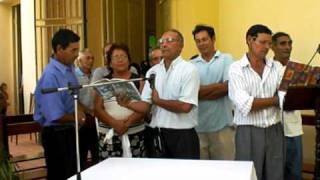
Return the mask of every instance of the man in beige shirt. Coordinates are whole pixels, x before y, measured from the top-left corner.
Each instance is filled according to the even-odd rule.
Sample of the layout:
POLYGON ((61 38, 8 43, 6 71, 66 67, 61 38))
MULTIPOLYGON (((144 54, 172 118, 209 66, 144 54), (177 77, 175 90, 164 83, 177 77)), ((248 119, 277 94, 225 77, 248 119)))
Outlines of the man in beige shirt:
MULTIPOLYGON (((302 120, 301 116, 300 111, 285 111, 283 115, 284 125, 284 132, 286 140, 286 155, 285 170, 284 174, 286 180, 301 180, 302 178, 302 136, 303 132, 302 127, 302 120)), ((292 41, 290 37, 287 33, 281 32, 277 32, 272 37, 272 49, 274 53, 274 60, 279 61, 285 67, 290 59, 292 48, 292 41)))

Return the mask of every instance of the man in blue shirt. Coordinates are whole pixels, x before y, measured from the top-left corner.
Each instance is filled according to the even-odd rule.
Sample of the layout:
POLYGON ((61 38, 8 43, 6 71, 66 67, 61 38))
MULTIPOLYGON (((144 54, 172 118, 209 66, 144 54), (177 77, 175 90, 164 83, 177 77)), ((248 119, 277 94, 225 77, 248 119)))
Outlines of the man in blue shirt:
POLYGON ((198 69, 200 76, 199 104, 198 113, 199 124, 196 128, 200 141, 200 155, 201 159, 228 160, 234 159, 234 130, 232 126, 232 110, 231 103, 227 95, 228 89, 228 70, 230 65, 233 61, 231 55, 223 53, 216 49, 214 44, 215 42, 215 33, 212 27, 204 25, 197 25, 193 31, 194 40, 199 51, 200 55, 191 61, 198 69))
MULTIPOLYGON (((48 88, 55 88, 64 87, 70 85, 78 85, 78 81, 74 73, 74 68, 73 64, 78 54, 80 37, 69 29, 60 29, 54 36, 52 40, 52 47, 54 52, 37 85, 35 92, 35 108, 34 119, 42 125, 42 143, 44 150, 47 168, 47 180, 64 180, 76 173, 75 133, 74 122, 74 104, 72 95, 67 91, 45 94, 41 94, 41 89, 48 88)), ((82 111, 79 111, 79 122, 82 123, 85 117, 82 111)))

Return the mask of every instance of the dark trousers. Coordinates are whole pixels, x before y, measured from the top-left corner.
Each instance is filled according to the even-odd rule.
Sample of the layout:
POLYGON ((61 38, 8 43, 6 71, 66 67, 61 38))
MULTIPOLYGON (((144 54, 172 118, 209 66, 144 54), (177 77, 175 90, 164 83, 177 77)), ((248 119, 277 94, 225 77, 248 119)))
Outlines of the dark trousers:
POLYGON ((144 135, 144 141, 145 151, 146 157, 151 158, 157 158, 161 157, 161 152, 160 152, 158 143, 159 143, 158 139, 157 139, 159 135, 159 131, 157 131, 157 129, 152 128, 148 126, 145 126, 144 135))
POLYGON ((302 136, 300 135, 301 136, 290 137, 286 137, 286 155, 285 174, 285 179, 288 180, 302 180, 302 169, 303 159, 302 155, 303 153, 302 146, 302 136))
POLYGON ((200 148, 198 136, 194 128, 190 129, 178 129, 160 128, 160 135, 161 143, 159 143, 162 147, 161 146, 162 151, 161 158, 169 158, 188 159, 200 159, 200 148))
POLYGON ((42 143, 44 150, 45 157, 47 169, 47 180, 64 180, 77 173, 76 166, 76 159, 75 134, 75 130, 73 126, 53 126, 49 127, 44 127, 42 130, 42 143))
MULTIPOLYGON (((80 145, 80 149, 81 169, 83 170, 88 167, 90 166, 90 165, 87 158, 88 156, 88 152, 90 151, 92 162, 92 164, 95 164, 99 162, 99 158, 98 139, 96 127, 94 123, 90 123, 91 124, 83 124, 85 125, 81 127, 79 133, 80 145)), ((94 117, 86 114, 86 121, 92 121, 94 122, 94 117)))

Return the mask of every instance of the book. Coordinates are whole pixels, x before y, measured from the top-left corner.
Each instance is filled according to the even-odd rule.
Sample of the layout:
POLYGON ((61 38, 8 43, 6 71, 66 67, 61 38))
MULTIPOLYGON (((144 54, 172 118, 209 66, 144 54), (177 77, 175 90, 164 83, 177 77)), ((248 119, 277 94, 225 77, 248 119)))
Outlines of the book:
POLYGON ((120 106, 116 101, 114 94, 117 93, 122 92, 120 93, 125 93, 133 100, 131 101, 136 101, 141 100, 139 91, 138 91, 133 82, 128 82, 127 80, 119 79, 102 79, 92 83, 98 86, 95 86, 96 91, 103 97, 105 110, 110 116, 117 120, 123 120, 129 117, 133 112, 133 111, 127 108, 120 106))
POLYGON ((280 85, 279 90, 283 91, 287 91, 290 85, 291 86, 301 86, 316 85, 320 74, 320 67, 314 67, 300 63, 289 61, 286 66, 282 80, 280 85))
POLYGON ((126 80, 122 79, 118 79, 114 78, 115 79, 110 79, 104 78, 106 79, 103 79, 93 82, 93 84, 98 85, 95 88, 100 95, 106 100, 110 99, 115 96, 113 95, 120 92, 122 93, 126 93, 131 99, 136 100, 141 100, 139 91, 138 91, 133 82, 129 82, 126 80))

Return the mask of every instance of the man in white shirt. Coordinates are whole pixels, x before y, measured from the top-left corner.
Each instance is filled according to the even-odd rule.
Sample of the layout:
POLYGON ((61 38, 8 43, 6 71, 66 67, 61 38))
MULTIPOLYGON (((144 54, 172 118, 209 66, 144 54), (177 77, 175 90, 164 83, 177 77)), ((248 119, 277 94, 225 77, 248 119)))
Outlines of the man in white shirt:
MULTIPOLYGON (((286 149, 285 176, 286 180, 302 180, 302 136, 303 132, 302 125, 302 120, 301 116, 300 111, 284 111, 284 116, 283 120, 284 128, 284 132, 286 139, 286 149)), ((277 32, 272 37, 272 49, 274 53, 274 60, 278 61, 285 67, 290 59, 292 48, 292 41, 290 37, 287 33, 281 32, 277 32)))
POLYGON ((179 31, 172 29, 165 32, 159 40, 159 42, 163 58, 160 63, 152 67, 147 73, 146 77, 150 77, 151 74, 155 74, 154 89, 152 84, 146 82, 141 97, 143 101, 134 102, 126 101, 124 96, 117 98, 119 104, 138 112, 147 113, 150 109, 151 105, 153 105, 152 112, 152 118, 149 126, 159 133, 155 139, 156 143, 161 151, 161 158, 199 159, 199 142, 197 134, 194 128, 197 124, 198 93, 200 80, 198 72, 194 65, 182 59, 180 55, 183 47, 183 36, 179 31))
POLYGON ((277 95, 278 88, 280 84, 282 76, 282 65, 278 62, 266 58, 268 51, 271 46, 272 42, 271 30, 267 27, 263 25, 254 25, 249 28, 246 35, 246 41, 249 51, 240 60, 235 62, 230 66, 229 73, 229 96, 235 107, 234 122, 237 126, 236 135, 236 160, 253 160, 256 171, 258 180, 283 180, 284 159, 283 146, 284 137, 283 128, 280 122, 280 116, 279 99, 277 95))
POLYGON ((200 155, 201 159, 226 160, 234 160, 234 128, 232 125, 232 108, 231 103, 228 97, 228 73, 229 67, 233 62, 232 56, 229 54, 223 53, 215 49, 215 35, 214 28, 206 25, 197 25, 193 31, 193 35, 195 43, 199 51, 200 55, 191 61, 198 69, 200 76, 199 104, 198 113, 199 124, 196 128, 200 142, 200 155))

